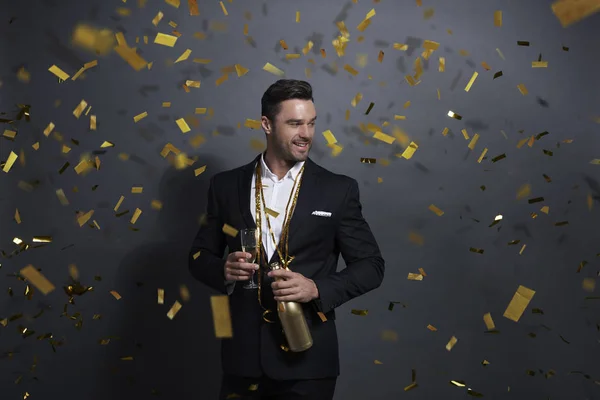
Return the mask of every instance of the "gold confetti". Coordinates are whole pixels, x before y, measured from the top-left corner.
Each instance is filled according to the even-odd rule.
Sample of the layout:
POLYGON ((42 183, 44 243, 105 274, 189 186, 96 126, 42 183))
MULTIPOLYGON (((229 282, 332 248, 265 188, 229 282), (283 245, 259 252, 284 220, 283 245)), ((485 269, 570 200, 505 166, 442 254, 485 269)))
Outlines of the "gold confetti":
POLYGON ((64 206, 69 205, 69 202, 63 190, 61 189, 57 189, 59 190, 56 190, 57 197, 59 198, 60 203, 64 206))
POLYGON ((165 0, 166 3, 176 8, 179 8, 180 4, 180 0, 165 0))
POLYGON ((446 345, 446 349, 447 351, 451 351, 453 347, 454 347, 458 340, 455 336, 452 336, 448 343, 446 345))
POLYGON ((391 144, 397 139, 392 136, 386 134, 382 132, 379 131, 374 134, 373 138, 379 140, 388 144, 391 144))
POLYGON ((139 194, 143 193, 143 187, 141 186, 135 186, 131 188, 131 193, 134 194, 139 194))
POLYGON ((232 237, 236 237, 238 234, 238 230, 231 226, 227 224, 224 224, 222 228, 223 233, 224 233, 232 237))
POLYGON ((423 279, 423 275, 421 274, 412 273, 408 273, 407 279, 409 280, 418 281, 422 281, 423 279))
POLYGON ((178 38, 177 36, 169 35, 170 34, 157 33, 156 38, 155 36, 154 43, 157 44, 172 47, 175 45, 178 38))
POLYGON ((518 84, 517 87, 521 94, 525 96, 526 95, 528 94, 528 90, 526 88, 524 84, 518 84))
POLYGON ((85 100, 81 100, 81 101, 78 106, 74 109, 73 114, 78 120, 82 113, 84 111, 88 104, 85 100))
POLYGON ((251 129, 260 129, 261 127, 261 121, 257 120, 250 119, 246 119, 244 126, 251 129))
POLYGON ((190 80, 186 80, 185 85, 191 88, 200 88, 201 84, 201 82, 199 81, 190 80))
POLYGON ((12 151, 11 151, 5 164, 2 170, 6 173, 8 173, 12 167, 15 161, 17 160, 18 156, 17 154, 12 151))
POLYGON ((248 69, 244 67, 239 64, 235 64, 235 66, 234 66, 238 77, 242 77, 243 76, 249 72, 249 69, 248 69))
POLYGON ((97 128, 97 119, 96 115, 91 115, 90 118, 90 130, 96 130, 97 128))
POLYGON ((134 212, 130 221, 131 224, 135 224, 142 213, 142 210, 138 208, 136 208, 134 212))
POLYGON ((217 85, 215 86, 220 86, 223 82, 227 81, 229 76, 226 74, 224 74, 216 80, 215 84, 217 85))
POLYGON ((367 316, 368 314, 368 310, 364 310, 352 309, 351 312, 352 314, 360 316, 367 316))
POLYGON ((397 43, 393 43, 393 48, 397 50, 403 51, 407 51, 408 49, 408 45, 406 44, 397 43))
POLYGON ((438 71, 440 72, 444 72, 445 70, 445 57, 439 57, 439 62, 438 71))
MULTIPOLYGON (((384 52, 380 50, 378 56, 378 62, 381 63, 383 62, 384 56, 384 52)), ((325 58, 325 55, 322 56, 325 58)), ((324 51, 323 49, 323 53, 324 55, 324 51)))
POLYGON ((167 317, 171 320, 173 320, 177 313, 181 310, 182 306, 178 301, 175 301, 171 308, 170 309, 167 313, 167 317))
POLYGON ((468 145, 468 147, 470 150, 474 150, 476 144, 480 136, 480 135, 476 133, 473 137, 468 145))
POLYGON ((554 2, 551 6, 552 11, 558 19, 562 26, 565 28, 595 13, 600 11, 600 3, 596 0, 572 0, 566 1, 563 0, 554 2))
POLYGON ((521 200, 530 196, 531 192, 531 185, 529 184, 524 184, 518 189, 517 194, 516 196, 517 200, 521 200))
POLYGON ((437 328, 430 324, 427 326, 427 330, 428 329, 433 332, 436 332, 437 330, 437 328))
POLYGON ((228 12, 223 2, 224 1, 220 1, 220 6, 224 15, 227 16, 228 16, 228 12))
POLYGON ((191 299, 189 289, 185 286, 187 285, 181 285, 180 288, 180 295, 182 299, 185 302, 187 302, 191 299))
POLYGON ((338 142, 337 141, 337 140, 333 134, 330 130, 327 130, 322 133, 326 140, 328 145, 332 145, 338 142))
POLYGON ((200 175, 206 171, 207 165, 203 166, 194 170, 194 176, 196 176, 196 177, 200 175))
POLYGON ((22 220, 21 221, 21 217, 18 209, 16 209, 14 216, 14 218, 17 224, 21 224, 22 220))
POLYGON ((428 209, 436 214, 436 215, 441 216, 444 214, 444 211, 443 211, 433 204, 431 204, 428 208, 428 209))
POLYGON ((55 124, 52 122, 50 122, 43 132, 46 137, 48 137, 55 127, 55 124))
POLYGON ((427 20, 433 17, 434 15, 434 10, 433 8, 429 8, 425 10, 423 16, 424 19, 427 20))
POLYGON ((285 75, 284 71, 267 62, 264 66, 263 69, 265 71, 273 74, 279 76, 283 76, 285 75))
POLYGON ((75 27, 72 36, 72 44, 76 46, 99 55, 102 56, 107 55, 115 46, 115 36, 111 30, 107 29, 98 29, 85 24, 80 24, 75 27))
POLYGON ((136 123, 148 116, 148 113, 145 111, 133 117, 135 123, 136 123))
POLYGON ((532 61, 532 68, 547 68, 548 66, 548 62, 546 61, 532 61))
POLYGON ((137 53, 135 49, 130 48, 126 46, 116 46, 114 49, 120 57, 128 63, 135 71, 139 71, 145 67, 150 69, 152 63, 148 63, 137 53))
POLYGON ((165 289, 160 289, 160 287, 157 291, 158 298, 157 300, 158 304, 165 304, 165 289))
POLYGON ((186 49, 177 59, 174 63, 178 63, 187 60, 192 52, 192 50, 190 49, 186 49))
POLYGON ((93 215, 94 214, 94 210, 90 210, 89 212, 85 213, 79 213, 78 218, 77 216, 77 221, 80 227, 84 227, 82 226, 85 225, 93 215))
POLYGON ((464 90, 467 92, 470 90, 473 84, 478 76, 478 72, 474 72, 470 80, 464 90))
POLYGON ((589 292, 593 292, 595 290, 596 282, 594 278, 584 278, 582 283, 582 287, 585 291, 589 292))
POLYGON ((351 102, 351 105, 354 107, 356 107, 361 100, 362 100, 363 96, 361 93, 357 93, 357 94, 353 99, 351 102))
POLYGON ((59 78, 59 79, 63 81, 67 80, 67 79, 71 76, 62 70, 62 69, 55 65, 53 65, 47 70, 49 71, 59 78))
POLYGON ((458 120, 462 120, 462 116, 450 110, 449 110, 447 114, 450 117, 458 120))
POLYGON ((152 23, 155 26, 157 26, 164 16, 163 12, 162 11, 158 11, 157 15, 153 18, 152 23))
POLYGON ((503 16, 502 11, 495 11, 494 14, 494 26, 498 27, 502 27, 502 25, 503 19, 502 21, 503 16))
POLYGON ((187 123, 184 118, 180 118, 175 121, 182 133, 186 133, 190 131, 191 129, 187 123))
POLYGON ((485 315, 484 313, 483 319, 487 329, 490 330, 491 330, 495 329, 495 325, 490 313, 486 313, 485 315))
POLYGON ((401 157, 407 159, 407 160, 412 158, 412 157, 418 148, 418 145, 414 142, 411 141, 411 142, 408 146, 403 152, 400 156, 401 157))
POLYGON ((156 199, 151 201, 151 208, 155 210, 161 210, 163 206, 162 202, 160 200, 156 200, 156 199))
POLYGON ((113 290, 109 292, 116 300, 120 300, 122 298, 120 294, 115 290, 113 290))
POLYGON ((200 15, 198 6, 197 4, 197 0, 188 0, 188 4, 189 12, 190 16, 199 15, 200 15))
POLYGON ((358 73, 358 71, 353 68, 353 67, 348 64, 345 64, 344 66, 344 70, 345 70, 354 76, 356 76, 358 73))
POLYGON ((520 285, 514 295, 503 315, 505 317, 516 322, 518 322, 523 313, 534 295, 535 291, 520 285))
POLYGON ((211 305, 215 334, 216 338, 229 338, 233 337, 231 318, 230 314, 229 299, 228 295, 218 295, 216 296, 211 296, 211 305))
POLYGON ((18 272, 24 277, 35 287, 41 292, 46 295, 55 290, 55 286, 41 273, 34 267, 30 264, 25 267, 18 272))

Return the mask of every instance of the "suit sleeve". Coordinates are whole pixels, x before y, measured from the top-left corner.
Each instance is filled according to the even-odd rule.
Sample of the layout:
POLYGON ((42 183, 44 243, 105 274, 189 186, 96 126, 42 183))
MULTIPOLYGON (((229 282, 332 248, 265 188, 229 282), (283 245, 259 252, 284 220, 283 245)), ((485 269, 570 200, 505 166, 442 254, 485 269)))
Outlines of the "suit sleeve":
POLYGON ((223 224, 219 203, 217 197, 216 176, 213 176, 209 185, 205 223, 200 228, 193 242, 189 255, 189 268, 193 277, 210 287, 226 295, 232 288, 228 290, 225 282, 224 271, 225 259, 222 257, 226 247, 226 240, 225 235, 222 230, 223 224))
POLYGON ((341 221, 336 233, 336 245, 339 249, 346 264, 346 268, 323 279, 314 280, 319 292, 319 297, 314 304, 319 312, 326 313, 346 302, 354 298, 364 294, 380 286, 384 276, 385 263, 382 257, 376 240, 368 224, 362 214, 358 184, 355 179, 351 179, 350 185, 346 194, 341 221))

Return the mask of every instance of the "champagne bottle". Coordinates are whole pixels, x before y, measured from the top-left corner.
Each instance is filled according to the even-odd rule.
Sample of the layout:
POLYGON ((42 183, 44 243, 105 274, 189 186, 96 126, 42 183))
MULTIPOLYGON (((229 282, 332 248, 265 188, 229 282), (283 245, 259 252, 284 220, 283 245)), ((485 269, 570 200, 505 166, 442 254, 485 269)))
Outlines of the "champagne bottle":
MULTIPOLYGON (((278 315, 282 325, 289 349, 293 352, 302 352, 312 347, 313 342, 311 334, 306 321, 303 309, 300 303, 289 301, 277 301, 277 307, 278 315)), ((282 268, 277 261, 270 264, 271 271, 282 268)), ((282 280, 281 278, 275 278, 276 282, 282 280)))

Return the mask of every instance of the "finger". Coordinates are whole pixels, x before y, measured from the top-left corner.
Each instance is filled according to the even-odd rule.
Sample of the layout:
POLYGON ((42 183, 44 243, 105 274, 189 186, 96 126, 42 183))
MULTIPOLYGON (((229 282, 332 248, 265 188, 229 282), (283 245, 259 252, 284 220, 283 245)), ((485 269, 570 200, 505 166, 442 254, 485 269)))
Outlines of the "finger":
POLYGON ((230 276, 228 280, 237 281, 241 281, 248 280, 251 278, 248 276, 241 276, 233 275, 235 276, 230 276))
POLYGON ((232 268, 233 269, 243 270, 249 272, 258 270, 258 265, 256 264, 244 262, 233 262, 232 264, 231 262, 232 268))
POLYGON ((287 289, 292 288, 298 286, 298 282, 294 280, 286 280, 288 281, 283 281, 273 282, 271 285, 272 289, 276 290, 281 289, 287 289))
POLYGON ((297 294, 297 290, 293 288, 288 288, 284 289, 278 289, 273 291, 273 293, 276 298, 290 295, 294 295, 297 294))
POLYGON ((273 298, 277 301, 288 302, 286 301, 305 302, 300 295, 301 294, 295 293, 297 294, 293 294, 282 296, 275 296, 275 298, 273 298))
POLYGON ((233 269, 229 271, 230 275, 237 276, 251 276, 252 274, 252 272, 247 271, 239 269, 233 269))
POLYGON ((296 273, 287 270, 281 269, 277 269, 279 270, 272 270, 267 274, 271 277, 277 277, 285 279, 290 279, 294 277, 296 273))
POLYGON ((247 253, 242 251, 235 251, 237 252, 230 253, 228 258, 233 261, 234 260, 242 259, 245 261, 249 256, 250 258, 250 254, 247 253))

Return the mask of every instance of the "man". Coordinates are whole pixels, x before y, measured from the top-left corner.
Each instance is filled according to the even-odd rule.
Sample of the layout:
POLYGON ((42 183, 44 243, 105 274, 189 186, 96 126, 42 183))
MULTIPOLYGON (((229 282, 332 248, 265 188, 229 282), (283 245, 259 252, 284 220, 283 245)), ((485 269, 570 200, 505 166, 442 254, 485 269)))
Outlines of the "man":
POLYGON ((222 341, 222 355, 223 377, 220 398, 287 400, 299 399, 332 400, 339 371, 338 343, 335 322, 335 308, 348 301, 380 286, 384 275, 384 261, 368 224, 362 216, 357 181, 347 176, 335 174, 317 165, 308 156, 314 138, 316 115, 311 86, 308 82, 296 80, 278 80, 267 89, 262 98, 262 128, 266 135, 267 149, 247 165, 217 174, 210 181, 206 219, 194 240, 189 259, 189 268, 195 278, 229 297, 233 337, 222 341), (276 301, 292 301, 301 303, 313 341, 312 347, 302 352, 292 352, 287 347, 281 324, 277 316, 276 301), (246 262, 251 254, 242 252, 239 235, 234 236, 225 225, 238 229, 258 229, 262 257, 254 264, 246 262), (242 286, 255 276, 259 283, 260 289, 246 289, 242 286), (269 264, 275 261, 288 265, 288 269, 270 271, 269 264), (340 252, 347 267, 336 273, 340 252), (226 246, 229 250, 228 256, 223 259, 226 246))

